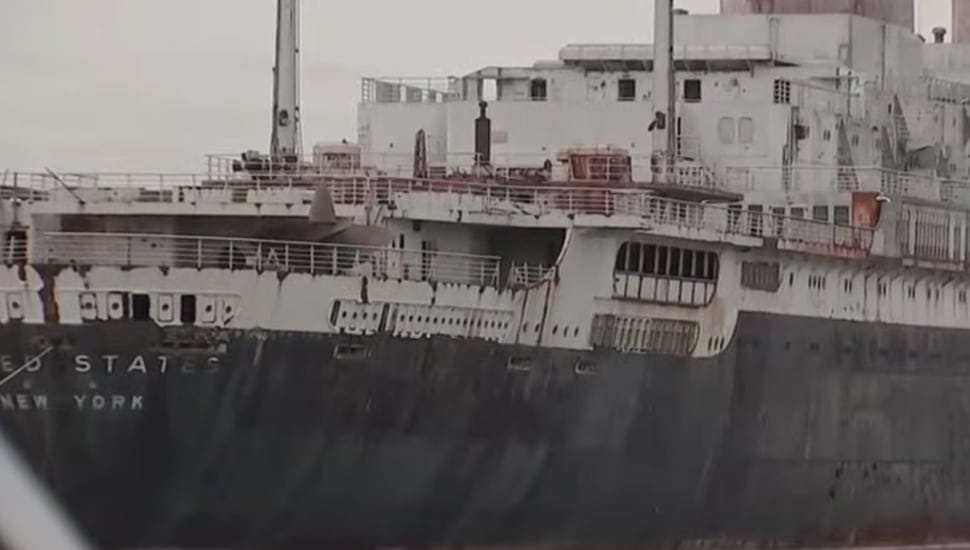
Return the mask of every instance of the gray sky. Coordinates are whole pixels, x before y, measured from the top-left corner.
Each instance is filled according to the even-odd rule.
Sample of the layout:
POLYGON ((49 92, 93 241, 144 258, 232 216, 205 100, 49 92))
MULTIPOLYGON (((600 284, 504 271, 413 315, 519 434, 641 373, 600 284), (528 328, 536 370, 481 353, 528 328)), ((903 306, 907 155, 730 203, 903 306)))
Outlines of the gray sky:
MULTIPOLYGON (((237 153, 247 149, 267 150, 269 134, 275 7, 274 0, 0 0, 0 169, 53 169, 67 171, 201 171, 205 153, 237 153)), ((527 65, 540 58, 554 59, 560 46, 569 42, 646 42, 652 38, 652 0, 490 0, 481 3, 464 0, 303 0, 303 134, 307 150, 317 141, 356 137, 355 109, 362 76, 442 76, 462 74, 486 65, 527 65)), ((948 0, 918 0, 917 24, 926 37, 935 24, 949 27, 948 0)), ((677 0, 676 5, 697 12, 716 12, 717 0, 677 0)))

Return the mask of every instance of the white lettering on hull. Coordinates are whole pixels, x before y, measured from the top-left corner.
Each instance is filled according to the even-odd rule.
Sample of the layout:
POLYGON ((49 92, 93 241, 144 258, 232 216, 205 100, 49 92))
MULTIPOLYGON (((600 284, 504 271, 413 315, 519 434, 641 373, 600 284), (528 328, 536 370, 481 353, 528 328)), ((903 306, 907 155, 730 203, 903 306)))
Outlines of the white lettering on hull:
MULTIPOLYGON (((76 410, 83 411, 140 411, 144 409, 144 396, 135 394, 106 394, 91 393, 87 394, 73 394, 70 400, 63 403, 76 410)), ((7 394, 0 394, 0 411, 46 411, 51 409, 49 398, 47 394, 36 394, 11 393, 7 394)))
POLYGON ((46 395, 42 394, 27 394, 20 393, 16 394, 0 394, 0 410, 11 411, 48 410, 48 399, 46 395))
POLYGON ((75 408, 82 411, 140 411, 144 408, 142 395, 126 395, 114 394, 110 395, 96 394, 74 394, 73 397, 75 408))
MULTIPOLYGON (((188 375, 217 373, 220 368, 220 358, 216 356, 200 357, 187 356, 174 358, 164 355, 156 355, 148 356, 139 354, 132 357, 125 357, 113 354, 98 355, 78 354, 70 361, 74 372, 81 374, 103 374, 112 375, 121 374, 146 375, 155 373, 162 374, 181 374, 188 375)), ((46 363, 45 359, 30 355, 25 357, 20 357, 9 354, 0 354, 0 374, 10 374, 23 366, 24 372, 31 373, 40 371, 46 363)))
POLYGON ((203 359, 189 356, 178 358, 174 368, 170 370, 170 358, 165 355, 158 355, 147 359, 142 355, 137 355, 129 360, 119 362, 119 355, 109 355, 93 356, 85 354, 81 354, 74 357, 74 370, 79 373, 101 372, 107 374, 125 373, 146 375, 155 372, 160 374, 175 373, 190 375, 201 373, 217 373, 220 367, 219 357, 211 356, 203 359))
MULTIPOLYGON (((23 386, 24 393, 0 391, 0 412, 41 411, 64 408, 80 411, 101 412, 128 411, 144 411, 144 394, 103 393, 100 377, 179 376, 194 376, 218 373, 221 367, 220 358, 216 356, 209 356, 146 354, 131 355, 109 354, 77 354, 70 359, 70 363, 62 365, 67 369, 55 371, 57 377, 62 373, 93 377, 93 380, 82 382, 92 391, 84 393, 30 393, 31 387, 35 391, 43 387, 43 378, 37 383, 28 380, 23 386)), ((46 369, 48 365, 56 365, 54 356, 40 357, 29 355, 22 357, 11 354, 0 354, 0 379, 20 369, 21 377, 46 369)))

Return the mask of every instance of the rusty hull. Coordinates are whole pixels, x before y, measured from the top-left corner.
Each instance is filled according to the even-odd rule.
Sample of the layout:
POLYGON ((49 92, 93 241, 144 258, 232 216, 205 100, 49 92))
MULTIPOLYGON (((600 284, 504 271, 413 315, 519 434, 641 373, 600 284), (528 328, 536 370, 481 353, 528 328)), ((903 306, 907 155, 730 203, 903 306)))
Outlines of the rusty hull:
POLYGON ((37 368, 28 369, 0 389, 0 425, 92 538, 103 548, 656 548, 825 548, 970 540, 970 340, 963 331, 742 313, 732 344, 715 360, 551 349, 444 338, 420 340, 256 331, 168 331, 146 322, 0 326, 0 369, 9 369, 47 346, 56 346, 37 368))

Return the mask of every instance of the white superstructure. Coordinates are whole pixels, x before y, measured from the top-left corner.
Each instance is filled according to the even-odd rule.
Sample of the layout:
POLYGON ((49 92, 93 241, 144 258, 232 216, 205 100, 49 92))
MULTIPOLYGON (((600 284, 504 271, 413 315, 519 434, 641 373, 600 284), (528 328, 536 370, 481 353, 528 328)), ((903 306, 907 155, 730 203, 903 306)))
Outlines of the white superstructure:
MULTIPOLYGON (((928 44, 903 28, 851 15, 677 15, 675 38, 677 141, 680 154, 707 175, 708 184, 749 194, 748 202, 809 207, 856 186, 873 189, 873 170, 960 179, 970 176, 966 145, 970 130, 964 103, 970 92, 959 77, 970 73, 959 62, 962 45, 928 44), (791 176, 779 177, 790 166, 791 176)), ((490 102, 493 164, 500 167, 537 167, 565 148, 583 145, 614 145, 630 151, 636 180, 647 181, 651 178, 649 124, 654 119, 652 45, 573 44, 561 48, 556 62, 538 62, 529 67, 487 67, 464 76, 421 81, 386 78, 364 79, 359 116, 359 137, 365 165, 393 174, 411 173, 411 144, 418 129, 425 130, 429 164, 452 170, 467 165, 474 152, 472 126, 481 98, 490 102)))

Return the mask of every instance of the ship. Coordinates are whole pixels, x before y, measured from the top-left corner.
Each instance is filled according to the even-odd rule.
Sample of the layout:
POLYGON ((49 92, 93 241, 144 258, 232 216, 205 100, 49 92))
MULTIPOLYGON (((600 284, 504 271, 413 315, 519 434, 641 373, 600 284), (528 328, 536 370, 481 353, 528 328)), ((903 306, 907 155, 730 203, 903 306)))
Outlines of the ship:
POLYGON ((48 170, 6 173, 0 195, 0 429, 35 475, 98 548, 795 548, 970 542, 970 90, 964 44, 925 40, 905 26, 855 14, 689 14, 657 0, 653 44, 569 44, 554 59, 525 67, 489 67, 444 81, 364 78, 355 141, 317 144, 305 155, 300 121, 299 0, 278 0, 271 139, 268 152, 210 156, 201 174, 77 173, 48 170))

